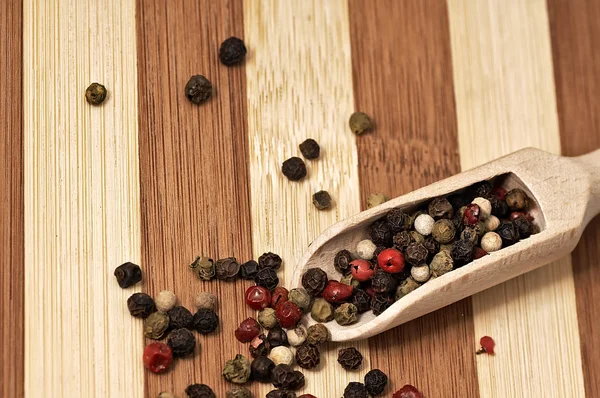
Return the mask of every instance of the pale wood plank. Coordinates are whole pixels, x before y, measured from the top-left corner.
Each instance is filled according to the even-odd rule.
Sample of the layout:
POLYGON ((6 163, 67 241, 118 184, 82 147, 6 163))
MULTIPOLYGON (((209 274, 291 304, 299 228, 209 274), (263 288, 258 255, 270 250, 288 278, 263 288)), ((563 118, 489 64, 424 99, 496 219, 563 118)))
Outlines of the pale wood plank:
POLYGON ((143 397, 142 335, 141 324, 130 316, 126 308, 126 298, 140 287, 121 290, 112 276, 114 268, 124 261, 140 261, 140 227, 135 2, 131 0, 82 1, 76 0, 50 1, 24 0, 24 61, 25 264, 26 270, 25 331, 25 392, 29 397, 143 397), (105 84, 111 93, 102 107, 92 107, 85 102, 84 90, 94 80, 105 84))
MULTIPOLYGON (((268 250, 280 253, 285 263, 281 281, 290 281, 296 263, 311 241, 326 227, 360 210, 356 142, 347 127, 348 116, 354 111, 347 1, 326 2, 297 0, 282 2, 246 0, 244 4, 245 40, 251 51, 246 63, 252 204, 253 249, 255 257, 268 250), (320 160, 306 162, 310 173, 304 181, 297 183, 289 182, 280 172, 281 163, 290 156, 300 156, 298 144, 308 137, 316 139, 323 147, 320 160), (329 190, 336 203, 331 211, 319 212, 312 205, 311 194, 321 189, 329 190)), ((308 386, 303 390, 320 397, 341 396, 348 381, 359 381, 369 368, 368 344, 364 341, 355 344, 367 361, 358 373, 342 371, 336 361, 339 345, 329 344, 318 371, 305 371, 308 386)), ((259 396, 270 390, 268 386, 262 385, 259 396)))
MULTIPOLYGON (((449 9, 461 160, 462 169, 467 169, 512 151, 528 146, 533 146, 560 154, 560 146, 546 6, 545 1, 514 0, 507 2, 448 0, 449 9)), ((474 296, 473 301, 475 336, 490 335, 497 341, 497 356, 478 356, 478 374, 481 397, 534 396, 538 397, 583 396, 584 392, 574 287, 570 255, 562 260, 474 296)))

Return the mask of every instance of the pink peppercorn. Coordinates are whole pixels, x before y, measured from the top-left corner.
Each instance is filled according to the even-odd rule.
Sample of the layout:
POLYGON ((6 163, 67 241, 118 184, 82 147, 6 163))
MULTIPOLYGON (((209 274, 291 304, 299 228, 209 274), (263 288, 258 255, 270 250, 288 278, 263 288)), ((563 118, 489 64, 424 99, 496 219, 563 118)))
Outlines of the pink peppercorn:
POLYGON ((467 204, 463 217, 463 223, 466 225, 475 225, 479 222, 480 216, 480 207, 476 204, 469 204, 468 206, 467 204))
POLYGON ((423 398, 423 397, 422 393, 417 390, 415 386, 409 385, 405 385, 399 390, 393 394, 393 398, 423 398))
POLYGON ((367 281, 371 279, 375 273, 375 265, 368 261, 361 259, 351 261, 350 265, 352 276, 357 280, 361 282, 367 281))
POLYGON ((172 349, 168 345, 163 343, 156 342, 152 343, 145 347, 143 354, 143 360, 145 367, 154 373, 162 373, 166 371, 170 366, 173 358, 172 349))
POLYGON ((491 195, 495 197, 499 200, 503 200, 505 196, 507 191, 503 188, 498 186, 496 187, 494 187, 491 192, 491 195))
POLYGON ((399 251, 393 248, 389 248, 381 251, 377 258, 377 261, 379 268, 388 273, 392 273, 393 274, 402 272, 404 268, 405 264, 405 260, 403 254, 399 251))
POLYGON ((479 248, 478 246, 474 248, 473 255, 473 259, 478 259, 483 257, 489 254, 489 253, 480 247, 479 248))
POLYGON ((490 336, 483 336, 480 340, 481 349, 476 352, 478 354, 486 353, 492 355, 494 355, 495 342, 494 341, 490 336))
POLYGON ((287 301, 277 306, 276 311, 276 316, 278 320, 281 327, 288 329, 294 328, 302 317, 302 311, 294 302, 287 301))
POLYGON ((260 331, 260 326, 258 322, 253 318, 247 318, 246 320, 242 321, 238 327, 235 332, 235 336, 240 342, 244 343, 251 342, 255 337, 259 335, 260 331))
POLYGON ((271 303, 271 295, 269 291, 265 288, 261 286, 251 286, 246 290, 245 297, 246 302, 248 306, 255 310, 260 310, 268 307, 271 303))
POLYGON ((289 291, 284 287, 277 287, 272 291, 271 296, 271 308, 275 308, 280 304, 284 302, 288 301, 288 297, 289 291))
POLYGON ((329 281, 322 293, 322 297, 330 303, 335 304, 339 304, 344 302, 348 300, 352 296, 353 290, 353 286, 334 281, 329 281))

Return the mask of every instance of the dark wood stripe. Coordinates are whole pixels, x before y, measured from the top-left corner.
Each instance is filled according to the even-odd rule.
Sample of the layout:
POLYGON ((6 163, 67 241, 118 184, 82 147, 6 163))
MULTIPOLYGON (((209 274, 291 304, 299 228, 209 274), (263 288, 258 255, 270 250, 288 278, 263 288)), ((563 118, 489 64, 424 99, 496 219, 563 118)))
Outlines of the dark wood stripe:
MULTIPOLYGON (((600 2, 593 0, 548 0, 548 6, 553 55, 557 102, 562 150, 564 155, 575 156, 600 148, 600 2)), ((600 333, 597 328, 600 317, 600 268, 597 263, 600 256, 600 217, 596 217, 586 229, 581 240, 572 255, 585 389, 587 397, 600 397, 600 333)))
MULTIPOLYGON (((355 102, 356 109, 372 115, 377 126, 375 132, 357 138, 362 205, 370 193, 379 192, 394 197, 431 183, 460 171, 448 18, 445 2, 434 0, 415 0, 407 1, 379 0, 375 8, 370 0, 349 0, 355 102)), ((371 365, 389 374, 395 390, 408 383, 415 385, 428 397, 476 397, 479 393, 474 351, 475 342, 471 301, 467 299, 380 335, 370 341, 371 365)))
POLYGON ((222 365, 238 353, 247 353, 248 348, 233 339, 233 332, 244 315, 250 315, 243 301, 244 283, 200 282, 187 266, 200 253, 216 258, 234 256, 244 262, 252 255, 249 191, 247 157, 245 72, 243 67, 227 68, 218 62, 218 49, 223 39, 232 36, 243 37, 242 1, 180 0, 137 0, 138 67, 139 73, 139 121, 142 223, 142 256, 147 278, 143 289, 153 295, 162 289, 173 289, 183 305, 193 310, 193 296, 200 291, 211 291, 218 295, 220 302, 220 329, 212 335, 199 337, 200 348, 192 358, 177 361, 173 370, 165 375, 146 374, 147 397, 155 397, 160 391, 169 390, 181 397, 187 385, 201 382, 210 385, 218 396, 224 396, 227 387, 221 377, 222 365), (213 82, 214 97, 200 107, 192 104, 184 97, 184 87, 190 76, 201 73, 213 82))
POLYGON ((0 97, 0 309, 1 317, 0 336, 3 346, 0 352, 0 397, 22 397, 24 393, 24 208, 23 185, 23 114, 22 79, 23 59, 22 55, 23 39, 22 30, 23 16, 21 0, 2 0, 0 4, 0 86, 2 90, 0 97))

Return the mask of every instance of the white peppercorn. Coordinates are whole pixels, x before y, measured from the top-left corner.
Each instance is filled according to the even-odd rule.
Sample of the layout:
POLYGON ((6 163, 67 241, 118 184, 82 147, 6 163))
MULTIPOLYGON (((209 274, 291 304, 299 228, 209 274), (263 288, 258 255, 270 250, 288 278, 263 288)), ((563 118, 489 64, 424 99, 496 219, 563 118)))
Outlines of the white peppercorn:
POLYGON ((172 291, 167 290, 163 290, 157 294, 155 298, 155 302, 157 310, 162 312, 166 312, 173 308, 176 305, 177 299, 175 295, 172 291))
POLYGON ((475 204, 479 206, 480 210, 480 219, 483 220, 487 219, 491 214, 492 208, 491 202, 487 199, 480 197, 476 197, 472 202, 472 204, 475 204))
POLYGON ((276 315, 276 311, 271 308, 265 308, 259 312, 258 317, 258 321, 263 328, 267 329, 271 329, 277 326, 278 322, 276 315))
POLYGON ((272 349, 268 357, 276 365, 284 364, 289 366, 293 365, 294 355, 288 347, 284 346, 277 346, 272 349))
POLYGON ((500 250, 502 247, 502 239, 498 233, 494 232, 488 232, 481 238, 481 248, 487 252, 492 252, 500 250))
POLYGON ((412 267, 411 270, 411 275, 414 280, 421 283, 425 282, 429 279, 430 275, 430 270, 428 265, 424 264, 421 265, 412 267))
POLYGON ((498 227, 500 225, 500 221, 497 216, 491 215, 484 221, 484 224, 486 231, 495 231, 498 227))
POLYGON ((434 218, 427 214, 421 214, 417 216, 414 222, 414 227, 417 232, 424 236, 427 236, 431 234, 433 229, 433 226, 435 222, 434 218))
POLYGON ((206 292, 198 293, 194 299, 194 304, 197 309, 208 309, 214 311, 216 308, 216 297, 212 293, 206 292))
POLYGON ((372 193, 367 199, 367 208, 369 209, 371 208, 379 205, 386 202, 388 200, 386 196, 380 193, 372 193))
POLYGON ((376 249, 376 245, 371 240, 367 239, 366 239, 359 242, 356 249, 358 256, 362 259, 367 260, 371 260, 376 249))
POLYGON ((289 344, 294 347, 297 347, 301 345, 306 341, 307 335, 307 329, 305 325, 299 324, 296 328, 288 330, 286 332, 289 344))

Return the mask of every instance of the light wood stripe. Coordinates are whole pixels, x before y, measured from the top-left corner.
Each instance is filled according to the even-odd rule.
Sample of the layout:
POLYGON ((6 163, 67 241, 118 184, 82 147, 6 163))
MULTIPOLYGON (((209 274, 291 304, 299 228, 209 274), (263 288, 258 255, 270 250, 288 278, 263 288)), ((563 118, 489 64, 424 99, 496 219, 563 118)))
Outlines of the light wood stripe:
MULTIPOLYGON (((253 248, 255 257, 268 250, 280 253, 285 263, 282 278, 283 283, 290 278, 297 260, 316 236, 328 226, 359 211, 357 156, 354 138, 347 127, 347 120, 353 109, 353 98, 347 2, 343 1, 327 2, 297 0, 282 2, 246 0, 244 4, 245 32, 246 41, 252 53, 246 64, 248 100, 248 112, 252 206, 253 248), (290 156, 301 156, 297 146, 308 137, 318 140, 322 149, 321 159, 307 162, 308 178, 298 183, 288 181, 280 172, 281 163, 290 156), (329 191, 335 202, 333 210, 320 212, 312 206, 311 194, 321 189, 329 191)), ((336 362, 337 352, 341 345, 330 344, 317 371, 304 371, 308 385, 302 390, 320 397, 340 396, 349 381, 362 381, 362 376, 368 369, 369 350, 365 341, 355 344, 367 360, 359 372, 344 372, 336 362)), ((261 386, 259 396, 263 396, 273 386, 261 386)))
MULTIPOLYGON (((534 146, 555 153, 561 152, 553 78, 546 4, 542 0, 501 2, 448 0, 462 169, 467 169, 523 147, 534 146)), ((481 397, 507 397, 522 396, 541 397, 584 396, 577 318, 571 261, 569 257, 474 296, 473 307, 476 338, 490 334, 497 342, 497 356, 478 356, 477 366, 481 397)), ((473 351, 478 347, 474 340, 473 351)))
POLYGON ((140 288, 120 289, 112 274, 115 267, 125 261, 140 262, 140 222, 136 72, 135 1, 24 0, 24 61, 25 259, 25 314, 25 392, 28 397, 139 397, 143 395, 142 345, 141 324, 130 316, 125 305, 127 297, 140 288), (109 89, 108 99, 102 107, 90 107, 83 98, 86 87, 96 80, 109 89))

